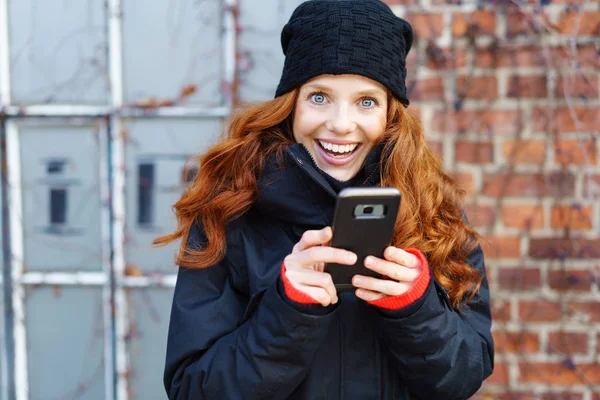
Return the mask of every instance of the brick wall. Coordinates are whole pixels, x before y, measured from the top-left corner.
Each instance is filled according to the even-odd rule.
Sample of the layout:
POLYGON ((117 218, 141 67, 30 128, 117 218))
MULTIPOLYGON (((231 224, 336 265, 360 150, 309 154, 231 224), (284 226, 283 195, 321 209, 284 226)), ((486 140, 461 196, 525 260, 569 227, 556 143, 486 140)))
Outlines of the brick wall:
POLYGON ((600 391, 600 171, 598 164, 600 117, 598 38, 600 34, 600 10, 597 2, 560 0, 538 1, 483 0, 478 2, 429 0, 387 0, 396 12, 413 24, 418 39, 410 56, 409 77, 411 109, 421 117, 432 147, 443 159, 445 166, 468 193, 467 214, 485 238, 484 248, 493 297, 494 333, 496 344, 496 370, 476 397, 480 399, 598 400, 600 391))

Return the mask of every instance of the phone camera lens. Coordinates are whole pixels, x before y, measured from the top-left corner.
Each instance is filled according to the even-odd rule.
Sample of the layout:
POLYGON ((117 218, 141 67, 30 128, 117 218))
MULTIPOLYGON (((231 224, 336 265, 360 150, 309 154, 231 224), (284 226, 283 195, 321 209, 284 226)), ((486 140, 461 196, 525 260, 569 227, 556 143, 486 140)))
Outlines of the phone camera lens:
POLYGON ((375 209, 371 206, 366 206, 363 211, 366 214, 372 214, 374 210, 375 209))

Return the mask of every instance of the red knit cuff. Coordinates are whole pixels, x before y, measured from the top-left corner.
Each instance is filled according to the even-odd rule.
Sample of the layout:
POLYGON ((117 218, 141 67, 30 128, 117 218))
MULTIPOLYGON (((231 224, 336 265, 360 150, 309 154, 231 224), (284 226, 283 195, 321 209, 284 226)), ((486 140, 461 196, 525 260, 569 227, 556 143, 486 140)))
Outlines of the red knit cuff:
POLYGON ((285 292, 289 299, 295 302, 303 304, 320 304, 315 299, 303 292, 295 288, 285 275, 286 269, 284 264, 282 264, 281 271, 280 275, 284 286, 285 292))
POLYGON ((421 273, 412 286, 407 292, 397 296, 390 296, 377 300, 368 303, 378 307, 390 310, 397 310, 405 307, 413 303, 422 297, 426 290, 430 282, 430 274, 428 262, 426 258, 421 251, 413 248, 405 249, 405 251, 414 255, 418 258, 421 263, 421 273))

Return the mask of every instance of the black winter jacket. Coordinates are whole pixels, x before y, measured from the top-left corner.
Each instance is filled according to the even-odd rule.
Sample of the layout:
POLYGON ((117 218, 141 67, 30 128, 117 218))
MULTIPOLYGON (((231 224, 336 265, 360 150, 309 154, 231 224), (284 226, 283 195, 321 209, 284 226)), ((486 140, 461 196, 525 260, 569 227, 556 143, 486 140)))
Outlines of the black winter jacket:
MULTIPOLYGON (((203 269, 179 268, 169 328, 164 384, 170 399, 270 399, 306 399, 315 400, 356 399, 367 400, 394 399, 449 400, 470 398, 493 370, 493 347, 488 284, 486 279, 483 255, 479 246, 467 259, 484 277, 479 295, 458 312, 451 308, 446 292, 433 278, 424 295, 416 302, 400 310, 387 311, 368 304, 351 293, 341 293, 339 303, 328 307, 298 304, 287 298, 280 277, 281 262, 306 230, 323 228, 332 222, 336 193, 297 144, 288 148, 285 168, 279 168, 275 162, 268 164, 262 176, 259 197, 251 209, 241 217, 228 225, 226 231, 227 246, 225 258, 219 264, 203 269)), ((206 241, 201 226, 195 225, 190 234, 188 246, 198 248, 206 241)))

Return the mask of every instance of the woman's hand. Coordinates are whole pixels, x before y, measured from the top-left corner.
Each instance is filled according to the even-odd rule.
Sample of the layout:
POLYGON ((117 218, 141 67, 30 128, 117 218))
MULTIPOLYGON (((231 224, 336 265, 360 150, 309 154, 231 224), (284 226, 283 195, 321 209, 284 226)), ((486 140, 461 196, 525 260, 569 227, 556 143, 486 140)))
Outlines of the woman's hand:
POLYGON ((353 277, 353 285, 357 287, 356 296, 366 301, 373 301, 390 296, 398 296, 408 291, 413 285, 421 273, 422 267, 420 260, 414 255, 396 247, 390 246, 384 252, 384 259, 371 256, 365 258, 365 266, 369 269, 383 275, 390 279, 381 279, 359 275, 353 277))
POLYGON ((326 263, 336 263, 350 265, 356 263, 357 258, 356 254, 345 250, 333 248, 327 245, 332 237, 332 230, 329 226, 321 230, 306 231, 300 240, 293 248, 292 252, 284 260, 285 274, 290 283, 297 289, 310 296, 324 306, 337 303, 338 299, 337 292, 330 274, 323 271, 326 263))

